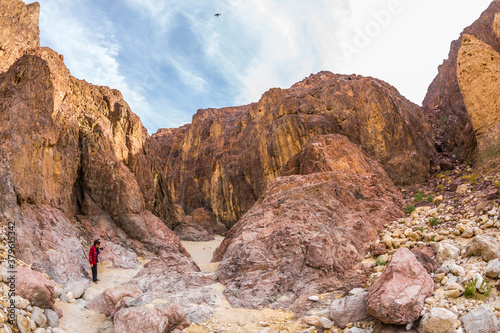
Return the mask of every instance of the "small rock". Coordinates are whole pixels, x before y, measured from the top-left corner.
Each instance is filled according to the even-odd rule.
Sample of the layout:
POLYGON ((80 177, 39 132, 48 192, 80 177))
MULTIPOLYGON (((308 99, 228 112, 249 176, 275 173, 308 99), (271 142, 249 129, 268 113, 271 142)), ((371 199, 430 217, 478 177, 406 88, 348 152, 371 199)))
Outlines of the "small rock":
POLYGON ((483 305, 481 305, 460 318, 460 320, 463 324, 463 327, 467 333, 497 333, 499 324, 498 320, 491 309, 483 305))
POLYGON ((470 238, 474 236, 474 230, 473 228, 469 228, 464 231, 463 232, 461 236, 464 238, 470 238))
POLYGON ((463 195, 467 192, 468 188, 468 185, 466 184, 462 184, 457 187, 456 192, 459 195, 463 195))
POLYGON ((34 322, 40 327, 46 327, 47 325, 47 317, 44 315, 43 310, 38 307, 34 306, 36 307, 33 307, 32 317, 31 317, 34 322))
POLYGON ((485 270, 485 275, 490 278, 498 278, 500 274, 500 260, 498 259, 494 259, 489 262, 485 270))
POLYGON ((47 319, 47 323, 49 327, 58 327, 59 323, 59 318, 56 312, 52 310, 48 309, 46 309, 44 313, 47 319))
POLYGON ((427 333, 455 333, 455 323, 457 319, 457 315, 450 311, 445 309, 436 307, 431 309, 423 318, 420 323, 419 331, 427 333))
POLYGON ((313 295, 315 296, 312 296, 308 297, 308 300, 316 302, 320 301, 320 300, 319 296, 313 295))

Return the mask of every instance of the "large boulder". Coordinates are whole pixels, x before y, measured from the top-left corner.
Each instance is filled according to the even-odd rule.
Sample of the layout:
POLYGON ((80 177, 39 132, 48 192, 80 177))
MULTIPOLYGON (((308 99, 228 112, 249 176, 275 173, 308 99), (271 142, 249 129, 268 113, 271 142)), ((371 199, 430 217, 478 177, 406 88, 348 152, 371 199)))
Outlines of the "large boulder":
POLYGON ((433 280, 422 265, 418 262, 413 254, 406 248, 399 248, 393 255, 391 260, 381 275, 370 288, 366 300, 367 310, 370 314, 384 323, 389 324, 404 325, 412 323, 420 317, 420 312, 423 310, 425 298, 432 295, 434 287, 433 280))
POLYGON ((361 322, 368 322, 374 319, 366 310, 365 299, 367 292, 365 291, 352 296, 349 296, 334 300, 330 307, 330 318, 334 321, 335 325, 339 327, 344 329, 348 323, 361 322))
MULTIPOLYGON (((338 288, 359 287, 367 279, 361 263, 367 251, 369 243, 378 237, 378 232, 386 222, 402 216, 400 194, 386 174, 380 164, 365 156, 360 148, 341 135, 330 135, 312 140, 307 146, 315 146, 324 153, 317 158, 318 162, 329 161, 323 165, 331 167, 323 172, 301 175, 291 175, 278 178, 270 183, 266 192, 256 205, 233 227, 215 253, 212 261, 222 261, 216 273, 219 280, 227 286, 225 295, 233 305, 254 308, 265 306, 295 306, 312 294, 338 288)), ((299 157, 299 168, 288 168, 288 170, 301 170, 299 157)))
POLYGON ((87 309, 92 310, 96 310, 106 315, 106 316, 110 316, 117 303, 122 299, 126 297, 134 298, 142 294, 144 292, 135 285, 131 284, 126 284, 121 286, 110 288, 105 289, 103 293, 100 294, 96 297, 88 304, 87 309))
POLYGON ((457 315, 450 311, 443 308, 439 308, 431 308, 429 312, 421 319, 419 330, 423 333, 456 333, 455 326, 457 319, 457 315))
POLYGON ((180 306, 175 305, 170 307, 162 308, 137 307, 129 308, 124 308, 117 312, 114 318, 114 323, 113 332, 159 333, 170 332, 176 329, 181 330, 190 325, 183 310, 180 306))
POLYGON ((20 265, 17 270, 15 285, 15 293, 20 296, 30 301, 32 305, 43 309, 47 309, 53 306, 55 301, 54 288, 54 284, 42 274, 20 265))

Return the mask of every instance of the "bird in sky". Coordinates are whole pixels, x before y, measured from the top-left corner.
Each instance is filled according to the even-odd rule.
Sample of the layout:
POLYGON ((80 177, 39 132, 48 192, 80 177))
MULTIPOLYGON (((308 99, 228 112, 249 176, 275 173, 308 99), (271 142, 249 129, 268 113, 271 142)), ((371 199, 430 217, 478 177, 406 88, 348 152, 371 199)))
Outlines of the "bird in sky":
POLYGON ((215 13, 217 14, 214 14, 214 16, 218 17, 222 14, 219 13, 215 13))

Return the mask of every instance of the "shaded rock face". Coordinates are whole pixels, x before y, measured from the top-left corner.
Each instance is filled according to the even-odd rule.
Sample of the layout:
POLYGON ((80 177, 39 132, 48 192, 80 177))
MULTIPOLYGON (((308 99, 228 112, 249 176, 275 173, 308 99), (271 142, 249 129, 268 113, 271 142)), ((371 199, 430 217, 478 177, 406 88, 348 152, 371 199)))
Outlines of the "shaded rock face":
POLYGON ((346 286, 346 288, 357 286, 366 277, 360 263, 367 249, 368 243, 376 238, 380 229, 386 221, 402 216, 400 194, 379 163, 365 156, 360 148, 341 135, 330 135, 312 140, 303 151, 314 149, 324 152, 319 159, 336 168, 345 163, 344 167, 334 171, 279 177, 270 183, 265 194, 256 204, 230 231, 214 255, 213 261, 222 261, 216 273, 219 280, 227 286, 226 296, 233 305, 254 308, 266 306, 277 307, 299 306, 303 299, 313 294, 346 286))
POLYGON ((474 160, 477 156, 477 145, 482 146, 482 133, 485 129, 475 121, 471 121, 479 116, 477 107, 482 104, 494 104, 496 93, 489 96, 482 93, 496 85, 495 81, 484 81, 492 78, 490 70, 495 67, 498 61, 497 57, 487 58, 487 54, 493 52, 500 52, 500 42, 497 34, 498 28, 498 21, 496 17, 500 10, 500 1, 495 0, 476 22, 466 28, 458 39, 452 43, 448 57, 439 68, 438 74, 430 86, 423 102, 424 111, 435 131, 438 150, 449 154, 456 153, 461 160, 474 160), (486 99, 473 101, 474 99, 481 96, 486 99), (481 87, 482 83, 490 88, 481 87), (477 83, 470 85, 475 79, 477 83), (484 64, 484 68, 480 68, 484 64))
MULTIPOLYGON (((117 90, 95 86, 72 77, 58 54, 47 48, 28 48, 39 44, 32 42, 26 44, 38 31, 37 20, 38 5, 25 5, 16 0, 3 1, 0 10, 14 10, 2 16, 1 21, 20 27, 2 27, 2 33, 7 33, 12 40, 24 40, 24 44, 9 43, 11 57, 17 54, 21 55, 0 77, 0 223, 15 222, 18 242, 17 247, 19 257, 39 270, 45 271, 58 282, 63 284, 86 277, 88 268, 87 253, 93 239, 100 238, 106 242, 108 252, 102 255, 122 266, 126 256, 128 260, 136 255, 127 250, 132 249, 141 254, 156 252, 162 248, 187 255, 178 238, 162 221, 148 210, 154 206, 156 189, 154 166, 157 162, 152 153, 154 149, 146 130, 117 90), (26 27, 25 35, 17 32, 26 27)), ((0 58, 2 65, 7 66, 10 58, 0 58)))
POLYGON ((314 136, 337 133, 344 134, 353 142, 360 145, 366 154, 380 162, 393 180, 398 184, 418 183, 426 178, 434 152, 430 127, 422 121, 421 109, 401 96, 395 89, 386 83, 369 77, 338 75, 327 72, 322 72, 311 76, 287 89, 272 89, 264 94, 259 102, 240 107, 199 110, 193 118, 192 124, 173 130, 161 130, 152 137, 166 161, 162 173, 167 181, 163 188, 173 202, 181 205, 188 216, 196 208, 203 207, 214 214, 214 218, 230 227, 249 210, 260 196, 264 193, 268 183, 282 174, 284 167, 314 136))

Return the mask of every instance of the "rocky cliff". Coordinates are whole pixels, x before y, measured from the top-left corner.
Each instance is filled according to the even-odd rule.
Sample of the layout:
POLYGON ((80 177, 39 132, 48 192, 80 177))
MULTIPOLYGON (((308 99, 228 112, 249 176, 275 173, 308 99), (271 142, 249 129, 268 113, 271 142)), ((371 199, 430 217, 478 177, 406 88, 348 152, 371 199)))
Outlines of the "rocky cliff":
POLYGON ((433 137, 430 128, 424 121, 421 109, 401 96, 396 89, 384 82, 373 78, 353 75, 338 75, 327 72, 322 72, 311 76, 287 89, 272 89, 264 94, 259 102, 240 107, 199 110, 193 118, 193 123, 177 130, 163 130, 153 135, 153 141, 160 146, 165 158, 161 174, 167 182, 164 186, 165 193, 189 215, 196 208, 203 207, 212 212, 216 220, 222 222, 229 228, 247 212, 264 192, 269 182, 281 175, 284 166, 313 138, 319 135, 338 133, 347 136, 351 142, 360 145, 365 154, 379 161, 396 184, 410 184, 423 181, 427 177, 434 154, 433 137))
POLYGON ((298 157, 287 169, 289 176, 279 177, 270 182, 265 193, 252 208, 230 231, 214 255, 214 261, 222 261, 217 271, 218 280, 227 285, 226 297, 235 306, 256 308, 265 306, 278 307, 298 306, 312 294, 355 286, 366 278, 361 262, 368 250, 368 244, 377 237, 378 232, 386 222, 402 216, 402 196, 379 163, 365 156, 360 147, 350 142, 347 137, 340 135, 325 135, 311 140, 298 157))
POLYGON ((100 87, 72 78, 61 57, 51 49, 38 47, 37 16, 38 5, 25 6, 22 2, 14 0, 1 3, 9 10, 1 19, 13 25, 2 26, 2 32, 9 38, 3 43, 4 53, 9 56, 2 58, 2 65, 9 69, 0 74, 0 132, 1 180, 0 215, 3 223, 11 221, 16 223, 18 255, 27 262, 50 274, 57 282, 65 283, 85 276, 87 271, 86 248, 92 239, 99 238, 105 241, 103 259, 110 259, 117 265, 137 265, 136 253, 145 254, 157 252, 161 248, 168 247, 172 251, 187 254, 176 237, 160 219, 147 210, 155 198, 154 160, 149 136, 137 116, 133 113, 118 91, 105 87, 100 87), (15 55, 19 56, 15 62, 8 64, 15 55))
POLYGON ((498 113, 498 108, 495 99, 496 93, 491 94, 497 87, 494 76, 495 68, 500 50, 500 41, 498 37, 498 14, 500 10, 500 1, 495 0, 476 22, 464 29, 460 37, 452 43, 448 57, 439 68, 438 74, 428 89, 423 105, 424 111, 434 129, 436 137, 436 144, 438 151, 457 156, 461 160, 476 161, 484 152, 485 148, 496 134, 497 129, 485 127, 484 123, 494 123, 498 113))

